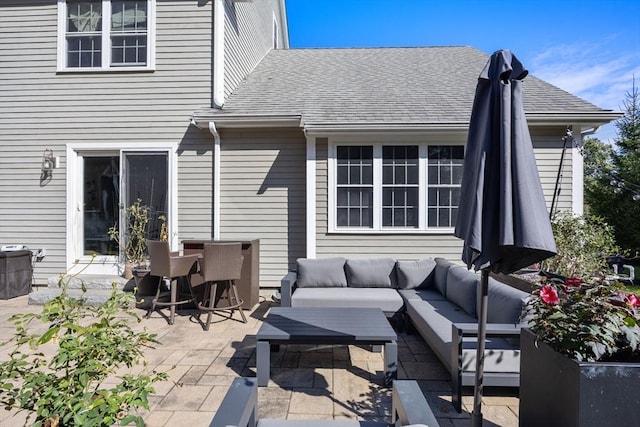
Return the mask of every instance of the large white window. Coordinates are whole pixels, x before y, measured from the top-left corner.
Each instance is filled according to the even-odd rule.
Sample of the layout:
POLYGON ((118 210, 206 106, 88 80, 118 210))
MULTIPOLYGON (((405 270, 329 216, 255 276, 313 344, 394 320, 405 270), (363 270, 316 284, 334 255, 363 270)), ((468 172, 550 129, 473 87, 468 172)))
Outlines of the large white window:
POLYGON ((155 0, 58 0, 58 69, 67 71, 80 70, 141 70, 152 69, 154 65, 155 0))
POLYGON ((329 229, 333 232, 395 232, 450 231, 455 225, 460 197, 464 150, 462 145, 440 145, 421 143, 398 144, 386 143, 334 143, 329 148, 329 229))

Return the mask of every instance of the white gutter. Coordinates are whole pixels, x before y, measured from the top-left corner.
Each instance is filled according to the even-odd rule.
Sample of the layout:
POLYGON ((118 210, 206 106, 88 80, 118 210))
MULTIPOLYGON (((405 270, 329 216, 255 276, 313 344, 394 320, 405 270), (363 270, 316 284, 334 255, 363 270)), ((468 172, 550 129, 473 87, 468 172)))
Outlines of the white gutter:
POLYGON ((225 15, 225 8, 224 4, 225 0, 214 0, 213 33, 213 108, 222 108, 225 100, 224 85, 225 57, 224 52, 225 36, 224 38, 225 15))
POLYGON ((213 157, 213 204, 212 208, 213 212, 213 240, 220 240, 220 135, 216 127, 215 122, 211 121, 209 123, 209 132, 214 136, 213 157))

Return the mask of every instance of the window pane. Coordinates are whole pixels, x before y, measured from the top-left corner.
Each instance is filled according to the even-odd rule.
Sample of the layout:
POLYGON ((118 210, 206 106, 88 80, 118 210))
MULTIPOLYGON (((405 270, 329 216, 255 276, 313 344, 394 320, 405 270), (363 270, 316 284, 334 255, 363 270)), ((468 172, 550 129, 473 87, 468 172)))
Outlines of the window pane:
POLYGON ((69 36, 67 39, 67 67, 101 67, 101 48, 102 38, 99 36, 69 36))
POLYGON ((373 169, 372 165, 364 165, 362 169, 362 184, 366 184, 369 185, 373 183, 373 169))
POLYGON ((81 1, 67 0, 67 32, 71 33, 78 32, 101 32, 102 18, 101 2, 91 1, 81 1))
POLYGON ((390 208, 383 208, 382 213, 382 225, 386 227, 392 226, 392 216, 393 210, 390 208))
POLYGON ((419 171, 417 163, 413 166, 408 167, 407 172, 407 184, 416 184, 416 186, 419 182, 419 171))
POLYGON ((144 65, 146 62, 146 36, 112 36, 112 65, 126 64, 127 65, 144 65))
POLYGON ((338 207, 345 206, 348 204, 348 189, 344 188, 338 188, 337 191, 337 203, 338 207))
POLYGON ((395 168, 395 181, 393 181, 397 184, 406 184, 406 173, 405 167, 401 166, 395 168))
POLYGON ((119 183, 120 179, 119 162, 119 156, 107 156, 103 157, 85 157, 83 174, 83 220, 84 224, 83 235, 83 241, 84 255, 98 254, 105 255, 118 255, 118 247, 116 242, 108 238, 108 228, 119 225, 119 183))
POLYGON ((369 208, 365 208, 362 212, 362 222, 361 226, 371 228, 373 224, 373 209, 369 208))
POLYGON ((393 184, 393 167, 389 165, 384 165, 383 168, 383 184, 393 184))
POLYGON ((464 150, 462 146, 429 146, 428 151, 429 160, 428 165, 427 204, 428 208, 427 219, 428 227, 453 227, 455 223, 455 217, 460 197, 460 188, 463 170, 463 158, 464 150))
POLYGON ((361 223, 361 213, 360 209, 349 209, 349 226, 359 226, 361 223))
POLYGON ((338 165, 337 168, 337 184, 339 185, 344 184, 348 184, 348 167, 344 165, 338 165))
POLYGON ((348 209, 344 208, 338 208, 337 211, 337 226, 344 227, 348 226, 348 209))
POLYGON ((451 166, 447 164, 442 164, 444 165, 441 165, 439 173, 440 179, 439 183, 442 184, 451 184, 451 166))
POLYGON ((133 31, 146 30, 147 26, 147 20, 146 1, 135 1, 127 0, 125 1, 112 1, 112 10, 111 29, 117 31, 133 31))

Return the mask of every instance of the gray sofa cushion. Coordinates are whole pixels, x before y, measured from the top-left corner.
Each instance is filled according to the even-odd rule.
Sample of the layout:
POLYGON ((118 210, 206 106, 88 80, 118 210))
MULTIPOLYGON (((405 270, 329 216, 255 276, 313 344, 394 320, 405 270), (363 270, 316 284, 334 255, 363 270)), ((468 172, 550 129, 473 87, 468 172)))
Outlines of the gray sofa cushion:
POLYGON ((476 317, 477 313, 477 293, 479 285, 480 276, 472 272, 461 266, 453 266, 448 269, 447 278, 447 287, 446 298, 459 306, 469 315, 476 317))
POLYGON ((396 264, 396 270, 398 286, 399 289, 422 289, 432 287, 434 282, 434 271, 436 263, 433 259, 424 259, 416 261, 398 261, 396 264))
POLYGON ((364 259, 347 259, 345 266, 345 270, 347 278, 348 287, 364 287, 368 288, 373 287, 396 288, 395 269, 396 260, 389 258, 368 258, 364 259))
MULTIPOLYGON (((528 293, 512 287, 497 280, 490 276, 488 283, 488 296, 487 323, 520 323, 521 317, 523 312, 525 301, 531 296, 528 293)), ((477 312, 479 312, 480 296, 480 290, 478 286, 477 297, 477 312)))
POLYGON ((434 271, 434 284, 436 288, 442 295, 446 296, 447 274, 449 268, 455 264, 443 258, 435 258, 436 265, 434 271))
POLYGON ((399 289, 398 292, 402 297, 405 301, 413 299, 431 301, 446 301, 446 297, 441 294, 434 288, 430 288, 428 289, 399 289))
POLYGON ((389 288, 377 288, 365 289, 348 287, 342 288, 335 287, 333 288, 306 288, 298 289, 292 294, 291 307, 334 307, 357 308, 379 308, 386 314, 393 314, 399 312, 403 307, 403 300, 397 290, 389 288))
POLYGON ((301 258, 297 260, 297 274, 296 283, 298 288, 317 287, 347 287, 347 280, 344 270, 345 258, 338 257, 333 258, 311 259, 301 258))
MULTIPOLYGON (((452 323, 476 323, 475 319, 462 311, 450 301, 429 301, 413 299, 406 303, 407 313, 416 329, 434 351, 446 367, 451 371, 452 355, 452 323)), ((485 372, 519 372, 520 361, 519 356, 519 350, 507 340, 502 338, 490 337, 485 344, 485 353, 484 368, 485 372)), ((476 348, 477 340, 474 336, 464 339, 462 362, 465 371, 475 371, 476 348)))

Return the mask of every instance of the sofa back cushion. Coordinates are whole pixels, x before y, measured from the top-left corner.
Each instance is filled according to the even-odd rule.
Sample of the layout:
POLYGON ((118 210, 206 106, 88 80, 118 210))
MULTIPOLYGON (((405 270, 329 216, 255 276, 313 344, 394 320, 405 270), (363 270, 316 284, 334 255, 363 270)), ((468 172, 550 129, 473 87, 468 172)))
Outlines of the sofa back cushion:
MULTIPOLYGON (((520 323, 526 301, 530 296, 530 294, 521 290, 514 288, 489 276, 488 286, 487 323, 504 323, 511 324, 520 323)), ((478 298, 477 309, 479 313, 480 295, 480 290, 478 290, 478 298)))
POLYGON ((347 259, 345 266, 345 270, 347 278, 348 287, 376 287, 395 288, 397 287, 395 275, 395 260, 390 258, 367 258, 365 259, 347 259))
POLYGON ((345 258, 338 257, 332 258, 310 259, 302 258, 297 260, 297 279, 296 277, 297 286, 302 288, 309 287, 347 287, 347 281, 344 269, 345 262, 345 258))
POLYGON ((435 260, 431 259, 421 259, 423 260, 411 261, 398 261, 396 264, 396 270, 398 286, 399 289, 423 289, 432 288, 434 283, 434 272, 436 264, 435 260))
POLYGON ((477 317, 477 292, 479 287, 480 275, 474 273, 461 266, 452 266, 448 269, 447 276, 446 298, 460 307, 463 311, 472 316, 477 317))
POLYGON ((437 263, 434 270, 434 284, 436 289, 444 296, 446 296, 447 277, 448 269, 455 264, 445 259, 437 257, 433 260, 437 263))

